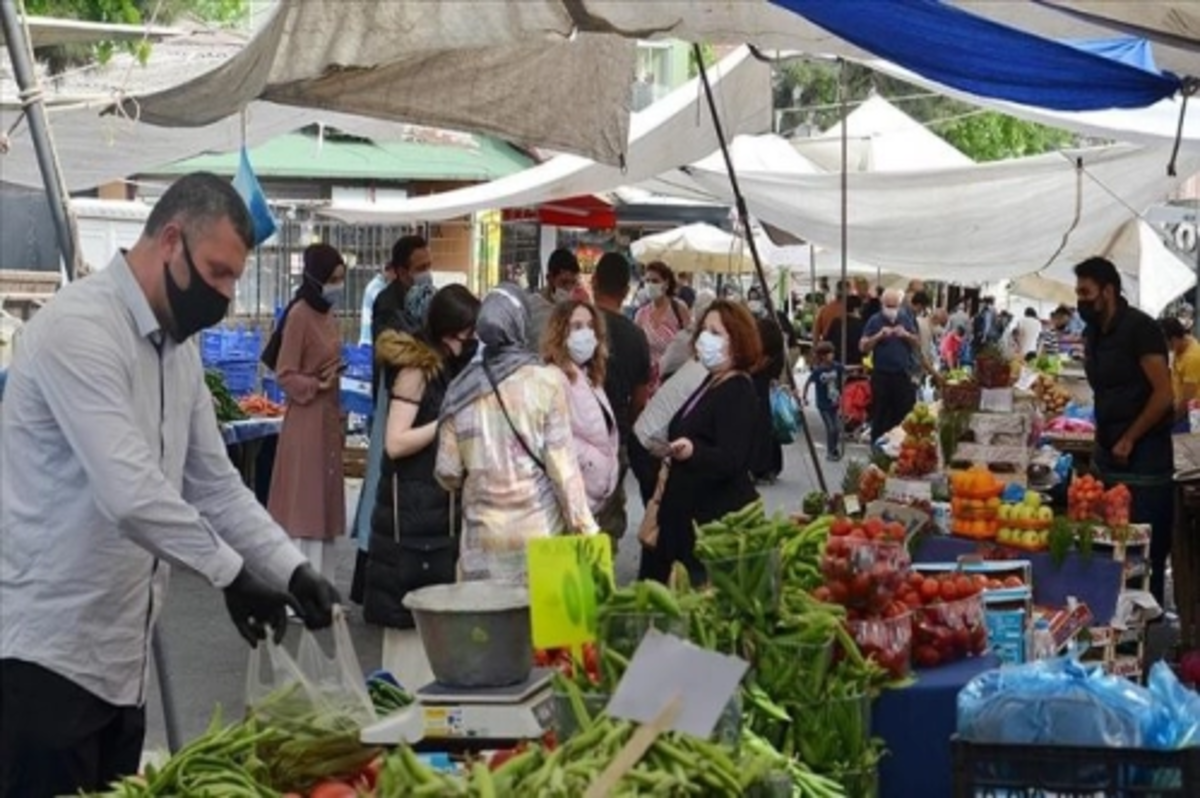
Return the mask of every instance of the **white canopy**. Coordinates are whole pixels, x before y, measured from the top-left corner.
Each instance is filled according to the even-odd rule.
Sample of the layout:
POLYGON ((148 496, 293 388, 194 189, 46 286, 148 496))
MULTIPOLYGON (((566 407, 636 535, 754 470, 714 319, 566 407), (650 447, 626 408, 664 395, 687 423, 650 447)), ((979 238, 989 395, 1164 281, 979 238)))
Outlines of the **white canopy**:
MULTIPOLYGON (((636 183, 708 155, 719 145, 698 87, 698 81, 694 79, 643 111, 633 114, 630 143, 624 170, 575 155, 559 155, 535 167, 489 183, 390 204, 386 210, 369 205, 336 205, 324 210, 324 214, 351 224, 395 224, 413 221, 440 221, 487 209, 528 206, 555 199, 606 192, 628 183, 636 183)), ((761 130, 771 122, 770 69, 752 57, 747 48, 739 48, 710 70, 715 96, 729 132, 761 130)))
MULTIPOLYGON (((1165 196, 1179 181, 1163 173, 1167 152, 1124 145, 958 168, 909 173, 849 174, 849 247, 854 259, 905 275, 970 284, 1019 277, 1061 263, 1071 264, 1100 250, 1119 226, 1165 196)), ((840 175, 833 174, 780 176, 768 173, 742 173, 738 177, 750 211, 759 219, 831 250, 840 245, 841 213, 840 175)), ((692 176, 714 194, 728 198, 731 193, 724 175, 692 169, 692 176)), ((1193 174, 1200 165, 1200 154, 1181 155, 1180 174, 1193 174)))
MULTIPOLYGON (((873 95, 846 116, 848 171, 867 172, 898 172, 967 166, 973 163, 970 158, 882 97, 873 95)), ((839 122, 816 138, 794 138, 791 143, 800 154, 826 171, 839 172, 841 168, 841 140, 843 123, 839 122)))
MULTIPOLYGON (((1105 246, 1095 253, 1111 259, 1121 273, 1124 293, 1130 302, 1149 314, 1158 315, 1168 304, 1195 285, 1195 269, 1168 249, 1152 226, 1138 218, 1122 226, 1105 246)), ((1015 280, 1009 291, 1013 294, 1070 305, 1075 305, 1074 279, 1069 263, 1059 263, 1040 274, 1026 276, 1015 280)))
POLYGON ((702 223, 695 223, 638 239, 631 244, 631 253, 640 262, 662 261, 676 271, 728 274, 754 271, 754 263, 748 247, 743 239, 716 227, 702 223))

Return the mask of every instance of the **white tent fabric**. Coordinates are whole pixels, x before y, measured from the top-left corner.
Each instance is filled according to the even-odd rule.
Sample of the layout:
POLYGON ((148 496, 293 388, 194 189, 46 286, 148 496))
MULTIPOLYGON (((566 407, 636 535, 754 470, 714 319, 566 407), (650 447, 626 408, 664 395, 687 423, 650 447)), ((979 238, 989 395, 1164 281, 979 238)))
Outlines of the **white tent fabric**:
POLYGON ((697 273, 729 274, 754 271, 753 259, 745 241, 741 238, 718 228, 704 223, 695 223, 638 239, 630 245, 632 255, 640 262, 662 261, 674 270, 697 273))
MULTIPOLYGON (((1167 155, 1164 151, 1122 145, 961 168, 912 173, 862 173, 849 175, 849 241, 852 258, 903 275, 971 284, 1013 278, 1045 269, 1057 263, 1072 263, 1101 250, 1114 230, 1164 196, 1179 182, 1162 171, 1167 155)), ((835 174, 779 176, 768 173, 745 173, 738 176, 751 213, 763 221, 831 250, 840 244, 841 216, 840 176, 835 174)), ((731 195, 724 175, 692 169, 693 177, 717 196, 731 195)), ((1180 157, 1180 174, 1192 174, 1200 165, 1200 153, 1180 157)))
MULTIPOLYGON (((1121 273, 1124 293, 1131 303, 1152 315, 1158 315, 1169 304, 1195 285, 1195 269, 1168 249, 1152 226, 1138 218, 1122 226, 1105 246, 1095 253, 1111 259, 1121 273)), ((1070 264, 1059 262, 1041 274, 1025 276, 1014 281, 1010 293, 1074 306, 1074 279, 1070 264)))
MULTIPOLYGON (((765 172, 783 175, 809 175, 822 173, 822 169, 798 153, 788 141, 774 134, 736 136, 730 144, 730 156, 736 172, 765 172)), ((664 171, 651 179, 639 183, 637 187, 657 194, 711 202, 716 199, 711 192, 695 181, 683 170, 664 171)), ((718 149, 695 163, 695 167, 709 173, 727 174, 722 154, 718 149)), ((728 126, 732 116, 729 111, 734 110, 726 106, 722 111, 723 122, 728 126)), ((671 167, 681 167, 689 164, 674 162, 671 167)), ((714 148, 720 145, 714 140, 714 148)))
MULTIPOLYGON (((438 221, 458 217, 480 210, 529 206, 550 200, 606 192, 628 183, 636 183, 709 154, 719 146, 695 78, 645 110, 632 115, 631 138, 624 170, 575 155, 561 155, 514 175, 480 185, 394 203, 384 210, 368 205, 337 205, 321 211, 326 215, 350 224, 396 224, 413 221, 438 221)), ((770 69, 752 57, 747 48, 740 48, 710 69, 714 93, 730 131, 759 130, 769 125, 771 109, 770 69)))
POLYGON ((276 14, 242 53, 212 72, 173 89, 138 98, 142 118, 156 125, 206 125, 228 116, 257 99, 487 133, 516 142, 587 156, 617 166, 628 144, 628 108, 634 77, 634 39, 657 36, 707 41, 783 43, 817 53, 834 49, 845 54, 857 51, 786 10, 760 0, 715 4, 698 0, 655 2, 552 0, 377 2, 348 3, 343 0, 282 0, 276 14))
MULTIPOLYGON (((849 113, 846 118, 848 170, 860 172, 900 172, 965 166, 973 163, 970 158, 882 97, 873 96, 849 113)), ((841 167, 841 139, 843 122, 839 123, 817 137, 793 139, 791 143, 799 153, 826 171, 839 172, 841 167)))

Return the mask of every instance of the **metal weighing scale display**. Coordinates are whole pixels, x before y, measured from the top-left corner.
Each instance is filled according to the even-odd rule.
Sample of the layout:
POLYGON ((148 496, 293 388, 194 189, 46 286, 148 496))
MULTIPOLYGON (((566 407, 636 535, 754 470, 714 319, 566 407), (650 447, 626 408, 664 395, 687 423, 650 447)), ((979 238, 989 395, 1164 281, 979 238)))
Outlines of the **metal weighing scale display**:
POLYGON ((419 750, 441 750, 486 747, 506 747, 522 741, 540 739, 551 726, 554 718, 554 703, 550 688, 553 670, 536 668, 525 682, 505 687, 470 690, 447 688, 434 682, 417 691, 414 705, 379 721, 361 732, 364 744, 395 745, 403 741, 414 745, 419 750))

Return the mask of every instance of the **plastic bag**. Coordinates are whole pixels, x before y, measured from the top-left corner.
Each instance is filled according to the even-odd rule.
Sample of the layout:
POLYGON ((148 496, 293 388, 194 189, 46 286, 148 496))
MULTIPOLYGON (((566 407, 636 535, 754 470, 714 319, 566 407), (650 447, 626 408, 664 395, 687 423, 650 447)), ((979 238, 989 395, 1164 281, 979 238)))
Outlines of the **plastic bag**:
POLYGON ((1171 707, 1144 687, 1067 659, 1044 660, 985 673, 970 682, 958 695, 958 734, 967 741, 985 743, 1147 748, 1168 750, 1177 746, 1178 726, 1171 707))
POLYGON ((322 779, 350 777, 360 772, 379 752, 360 744, 360 729, 377 718, 350 636, 343 609, 335 608, 332 630, 335 651, 327 657, 313 634, 303 629, 295 658, 282 646, 266 640, 250 653, 246 692, 247 714, 262 725, 285 732, 280 737, 267 739, 259 744, 258 758, 271 765, 271 782, 287 791, 303 792, 322 779))
POLYGON ((787 389, 779 385, 773 385, 770 391, 770 401, 774 434, 778 442, 782 444, 789 444, 795 441, 800 429, 799 409, 794 398, 787 389))
POLYGON ((1174 732, 1176 747, 1200 746, 1200 694, 1185 687, 1166 663, 1159 660, 1151 668, 1148 681, 1148 687, 1151 693, 1173 711, 1175 727, 1174 732))

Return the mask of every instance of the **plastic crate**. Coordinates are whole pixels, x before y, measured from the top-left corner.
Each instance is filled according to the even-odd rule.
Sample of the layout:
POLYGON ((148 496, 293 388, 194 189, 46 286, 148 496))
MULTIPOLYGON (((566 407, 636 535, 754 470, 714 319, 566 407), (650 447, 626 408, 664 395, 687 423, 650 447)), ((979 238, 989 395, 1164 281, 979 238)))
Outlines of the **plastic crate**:
POLYGON ((342 349, 342 358, 346 368, 344 375, 348 378, 358 380, 370 380, 372 375, 373 349, 372 345, 344 345, 342 349))
POLYGON ((221 373, 231 394, 238 398, 255 392, 258 381, 258 360, 245 360, 243 361, 229 361, 216 364, 215 369, 221 373))
POLYGON ((369 378, 364 381, 345 376, 341 380, 340 389, 341 407, 344 412, 365 418, 369 418, 373 415, 374 409, 369 378))
POLYGON ((263 395, 271 401, 282 405, 285 401, 284 393, 275 378, 270 376, 264 376, 261 382, 263 395))
POLYGON ((257 361, 260 356, 262 347, 262 336, 259 330, 246 330, 240 327, 236 329, 215 328, 206 330, 201 333, 200 345, 202 362, 207 366, 216 366, 228 362, 257 361))
POLYGON ((1122 748, 989 744, 967 742, 956 738, 952 742, 954 798, 1118 798, 1193 798, 1200 794, 1200 747, 1168 751, 1122 748))

